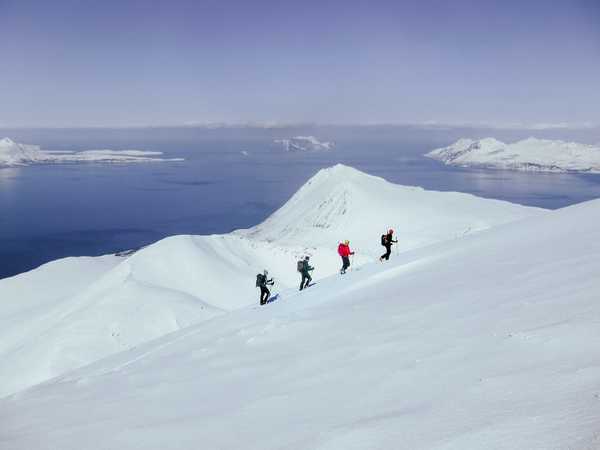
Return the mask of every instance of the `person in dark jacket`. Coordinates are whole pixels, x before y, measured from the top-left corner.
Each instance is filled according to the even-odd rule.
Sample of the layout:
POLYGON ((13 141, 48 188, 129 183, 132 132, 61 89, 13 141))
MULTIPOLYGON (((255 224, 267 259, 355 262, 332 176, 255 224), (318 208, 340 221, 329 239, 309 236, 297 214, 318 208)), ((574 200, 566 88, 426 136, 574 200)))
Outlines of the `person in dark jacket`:
POLYGON ((312 278, 309 272, 313 270, 314 269, 313 267, 309 265, 309 256, 305 256, 304 261, 304 262, 301 273, 302 277, 300 285, 300 290, 304 290, 302 289, 309 287, 310 283, 312 280, 312 278))
POLYGON ((390 229, 387 234, 382 236, 382 244, 386 249, 386 253, 384 254, 380 257, 380 261, 387 260, 389 260, 389 258, 391 254, 391 248, 393 244, 398 242, 399 241, 393 239, 394 230, 390 229))
POLYGON ((355 254, 350 249, 348 239, 342 243, 339 244, 338 249, 338 253, 342 259, 343 265, 340 271, 341 274, 345 274, 346 271, 350 264, 349 256, 355 254))
POLYGON ((268 271, 264 270, 263 274, 257 274, 257 280, 256 285, 261 289, 260 298, 260 305, 266 304, 270 296, 270 292, 267 286, 270 285, 274 285, 273 279, 268 279, 268 271))

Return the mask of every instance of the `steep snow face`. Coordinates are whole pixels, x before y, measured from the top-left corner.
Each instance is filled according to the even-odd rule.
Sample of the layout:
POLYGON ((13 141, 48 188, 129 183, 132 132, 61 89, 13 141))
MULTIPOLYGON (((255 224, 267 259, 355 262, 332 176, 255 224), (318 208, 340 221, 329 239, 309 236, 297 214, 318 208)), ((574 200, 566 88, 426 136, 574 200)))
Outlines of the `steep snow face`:
POLYGON ((456 238, 466 234, 540 213, 541 209, 524 207, 506 202, 486 199, 463 193, 427 191, 419 187, 395 185, 379 177, 371 176, 350 167, 339 164, 333 167, 321 170, 300 189, 286 204, 263 223, 239 234, 255 239, 278 243, 280 245, 299 243, 307 247, 334 247, 337 242, 348 238, 361 255, 373 259, 381 254, 380 235, 392 227, 403 251, 434 243, 443 240, 456 238))
POLYGON ((90 150, 78 152, 66 151, 42 151, 38 145, 29 145, 16 143, 8 138, 3 138, 0 142, 0 166, 10 166, 25 165, 37 163, 93 162, 125 163, 136 162, 169 161, 181 161, 181 158, 166 159, 158 158, 163 152, 155 152, 135 150, 90 150))
POLYGON ((426 156, 443 162, 448 165, 480 167, 529 171, 560 172, 581 172, 600 173, 600 147, 577 143, 530 138, 510 144, 506 144, 493 138, 480 139, 482 140, 461 139, 449 146, 431 151, 426 156))
MULTIPOLYGON (((315 280, 337 273, 341 267, 336 245, 342 240, 349 239, 355 252, 352 269, 377 260, 383 250, 378 238, 390 225, 395 228, 402 251, 456 238, 500 224, 546 213, 542 210, 456 193, 442 193, 394 185, 382 179, 340 165, 319 172, 285 205, 270 218, 255 228, 226 235, 200 236, 176 236, 164 239, 125 258, 108 257, 108 265, 100 258, 96 277, 87 277, 74 289, 52 296, 50 301, 40 301, 47 295, 39 289, 50 282, 47 266, 0 282, 0 370, 0 396, 5 395, 178 329, 257 302, 256 274, 267 268, 276 281, 274 292, 297 288, 299 277, 296 271, 296 261, 307 254, 312 256, 315 280)), ((52 283, 71 284, 71 280, 78 277, 77 263, 69 259, 53 263, 52 283)))
POLYGON ((313 136, 297 136, 292 138, 276 140, 274 142, 281 145, 284 150, 289 152, 302 151, 326 151, 334 149, 336 143, 330 142, 322 142, 313 136))
POLYGON ((282 299, 266 307, 241 309, 114 356, 14 396, 0 400, 3 445, 12 449, 184 449, 197 447, 261 449, 313 449, 394 448, 446 450, 595 449, 599 445, 600 314, 598 269, 600 262, 600 201, 591 202, 402 254, 388 264, 372 264, 346 275, 324 279, 304 293, 282 292, 282 299))

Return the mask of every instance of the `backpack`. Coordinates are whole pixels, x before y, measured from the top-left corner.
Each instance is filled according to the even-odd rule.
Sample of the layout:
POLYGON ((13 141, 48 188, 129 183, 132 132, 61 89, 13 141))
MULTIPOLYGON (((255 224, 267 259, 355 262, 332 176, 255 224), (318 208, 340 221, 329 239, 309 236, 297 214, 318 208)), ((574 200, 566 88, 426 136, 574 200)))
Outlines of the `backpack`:
POLYGON ((297 271, 299 272, 303 272, 305 267, 305 261, 303 260, 299 260, 297 263, 297 271))
POLYGON ((259 273, 258 275, 257 273, 256 283, 256 287, 261 287, 265 282, 265 277, 264 275, 259 273))
POLYGON ((381 237, 381 244, 382 246, 386 246, 387 244, 387 236, 384 234, 382 234, 381 237))

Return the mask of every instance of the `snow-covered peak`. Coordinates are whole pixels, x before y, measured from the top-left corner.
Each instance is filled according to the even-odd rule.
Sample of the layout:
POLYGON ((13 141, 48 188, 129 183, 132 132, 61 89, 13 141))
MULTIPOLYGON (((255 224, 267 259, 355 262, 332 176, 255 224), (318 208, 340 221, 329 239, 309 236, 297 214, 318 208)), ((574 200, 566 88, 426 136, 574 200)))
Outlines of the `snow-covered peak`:
POLYGON ((468 194, 428 191, 418 187, 396 185, 383 179, 344 165, 338 165, 321 170, 308 181, 290 200, 263 223, 244 232, 253 237, 271 242, 292 242, 309 247, 332 246, 341 240, 349 239, 355 245, 369 251, 374 257, 380 249, 374 244, 383 231, 393 228, 403 243, 403 248, 414 248, 531 215, 540 210, 494 200, 485 200, 468 194))
MULTIPOLYGON (((391 262, 372 264, 347 274, 323 278, 306 291, 282 290, 279 300, 263 307, 245 308, 169 334, 0 401, 4 447, 16 450, 38 448, 77 449, 147 449, 174 450, 197 447, 200 441, 205 448, 286 449, 489 449, 598 449, 600 339, 598 334, 600 245, 600 201, 594 201, 394 257, 391 262)), ((2 388, 13 379, 31 374, 30 366, 15 367, 14 358, 28 353, 30 365, 52 353, 61 355, 68 344, 92 337, 93 321, 78 326, 71 342, 48 333, 46 321, 60 315, 55 311, 22 306, 22 294, 16 303, 25 311, 20 317, 10 313, 0 327, 0 348, 5 345, 6 327, 18 319, 18 327, 38 329, 46 347, 32 353, 27 339, 0 357, 2 388), (42 318, 32 325, 34 313, 42 318)), ((185 297, 143 283, 137 295, 142 300, 121 318, 95 312, 94 319, 126 332, 160 325, 160 315, 149 321, 148 310, 175 298, 185 302, 185 297)), ((110 306, 125 309, 130 299, 125 296, 110 306)), ((63 313, 68 322, 76 315, 63 313)), ((198 273, 199 283, 208 278, 198 273)), ((98 348, 88 344, 88 353, 98 348)))
POLYGON ((287 139, 281 139, 275 140, 275 144, 280 144, 285 151, 323 151, 332 150, 335 146, 335 142, 322 142, 313 136, 298 136, 287 139))
POLYGON ((339 273, 340 263, 337 248, 339 241, 348 239, 352 250, 356 251, 352 266, 358 268, 376 260, 383 251, 379 236, 389 228, 395 228, 401 251, 462 237, 466 234, 530 216, 546 213, 542 210, 462 194, 426 191, 420 188, 401 186, 343 165, 337 165, 318 172, 281 208, 263 223, 253 228, 225 235, 168 237, 126 257, 109 256, 101 258, 61 260, 12 278, 0 281, 0 396, 10 393, 173 331, 256 302, 255 275, 267 268, 276 281, 275 289, 296 291, 298 281, 296 267, 297 258, 310 254, 315 266, 315 280, 339 273))
POLYGON ((466 139, 460 139, 449 146, 431 151, 426 156, 443 162, 448 165, 480 167, 503 169, 557 172, 585 172, 600 173, 600 146, 594 146, 578 143, 530 137, 514 143, 508 144, 492 138, 487 138, 478 140, 466 139))
POLYGON ((304 186, 308 186, 317 183, 333 182, 333 183, 356 180, 360 181, 369 178, 379 178, 361 171, 355 168, 339 163, 330 167, 321 169, 312 177, 306 182, 304 186))

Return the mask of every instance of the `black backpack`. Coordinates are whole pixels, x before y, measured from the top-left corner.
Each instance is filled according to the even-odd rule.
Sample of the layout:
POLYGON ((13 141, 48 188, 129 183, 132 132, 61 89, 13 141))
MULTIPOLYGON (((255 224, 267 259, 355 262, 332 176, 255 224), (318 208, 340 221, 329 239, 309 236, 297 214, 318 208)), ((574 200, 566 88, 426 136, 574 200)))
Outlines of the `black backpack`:
POLYGON ((387 236, 384 234, 382 234, 381 237, 381 244, 382 246, 386 246, 387 244, 387 236))
POLYGON ((261 287, 265 282, 265 277, 264 275, 259 273, 258 275, 257 273, 256 283, 256 287, 261 287))
POLYGON ((297 271, 299 272, 303 272, 305 267, 305 261, 303 260, 299 260, 297 263, 297 271))

